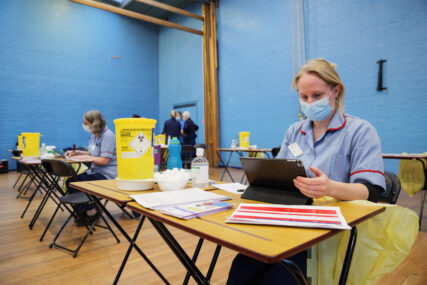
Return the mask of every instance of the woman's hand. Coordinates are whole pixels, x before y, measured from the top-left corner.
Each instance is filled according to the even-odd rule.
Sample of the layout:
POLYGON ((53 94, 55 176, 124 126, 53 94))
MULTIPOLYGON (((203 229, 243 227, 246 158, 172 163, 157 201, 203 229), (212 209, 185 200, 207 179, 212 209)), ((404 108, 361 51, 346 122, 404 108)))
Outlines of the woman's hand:
POLYGON ((319 198, 326 195, 333 196, 331 192, 331 185, 332 181, 322 172, 316 167, 313 166, 309 169, 315 174, 315 178, 311 178, 303 177, 299 176, 293 180, 295 187, 299 189, 305 196, 312 198, 319 198))
POLYGON ((67 150, 69 151, 66 151, 64 155, 66 156, 64 157, 71 157, 76 155, 76 152, 71 150, 67 150))

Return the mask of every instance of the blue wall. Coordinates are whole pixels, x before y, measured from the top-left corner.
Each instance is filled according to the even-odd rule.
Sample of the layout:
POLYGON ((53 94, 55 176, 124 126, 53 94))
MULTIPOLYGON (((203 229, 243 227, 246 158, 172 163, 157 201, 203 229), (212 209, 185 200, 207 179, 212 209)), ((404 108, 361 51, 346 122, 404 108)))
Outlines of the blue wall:
POLYGON ((11 156, 6 150, 14 148, 19 132, 40 132, 43 136, 40 141, 62 148, 74 144, 87 146, 88 136, 81 127, 83 114, 90 109, 99 109, 107 119, 108 126, 114 131, 114 118, 128 117, 135 113, 158 120, 158 27, 153 25, 97 9, 77 4, 64 0, 34 0, 0 1, 0 96, 1 100, 0 115, 0 159, 11 156), (116 55, 121 59, 115 59, 111 57, 116 55))
MULTIPOLYGON (((173 29, 161 27, 159 30, 159 124, 158 134, 162 131, 163 125, 165 120, 169 119, 169 114, 174 105, 185 103, 196 103, 197 107, 197 114, 191 114, 192 118, 199 127, 197 142, 201 144, 204 140, 203 113, 204 115, 203 104, 203 63, 202 36, 173 29)), ((173 16, 169 20, 173 22, 200 30, 202 30, 202 22, 192 18, 181 16, 173 16)), ((201 4, 197 3, 185 9, 201 15, 201 4)))
MULTIPOLYGON (((427 2, 422 0, 412 1, 389 0, 373 1, 344 1, 332 0, 326 1, 304 0, 307 59, 323 57, 338 64, 338 70, 347 89, 345 104, 347 113, 369 120, 377 129, 382 140, 383 152, 422 152, 427 150, 427 114, 425 110, 427 106, 427 79, 424 69, 427 64, 427 16, 427 2), (385 92, 376 92, 378 66, 375 62, 382 58, 388 59, 384 66, 384 84, 389 89, 385 92)), ((272 147, 280 145, 286 130, 293 122, 297 121, 298 105, 297 93, 290 90, 292 71, 291 1, 272 0, 262 3, 252 0, 221 1, 218 9, 219 77, 221 146, 227 147, 240 131, 251 131, 251 144, 256 144, 260 147, 272 147)), ((386 161, 386 168, 397 172, 397 162, 386 161)))

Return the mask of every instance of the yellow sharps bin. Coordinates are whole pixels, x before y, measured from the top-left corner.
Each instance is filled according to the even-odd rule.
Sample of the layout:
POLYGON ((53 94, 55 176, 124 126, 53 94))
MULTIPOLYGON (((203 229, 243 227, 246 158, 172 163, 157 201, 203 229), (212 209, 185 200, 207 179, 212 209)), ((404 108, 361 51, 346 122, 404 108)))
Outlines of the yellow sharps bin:
POLYGON ((153 188, 154 159, 152 151, 152 147, 153 137, 156 120, 143 118, 123 118, 114 120, 116 133, 117 171, 118 169, 118 188, 122 190, 145 190, 153 188))
POLYGON ((240 147, 245 148, 249 147, 250 143, 249 145, 249 140, 250 132, 240 132, 239 135, 240 143, 240 147))
POLYGON ((21 150, 23 149, 22 134, 18 135, 18 149, 21 150))
MULTIPOLYGON (((39 156, 40 140, 40 133, 21 133, 22 147, 22 157, 27 158, 36 158, 39 156)), ((18 143, 19 145, 19 140, 18 143)))

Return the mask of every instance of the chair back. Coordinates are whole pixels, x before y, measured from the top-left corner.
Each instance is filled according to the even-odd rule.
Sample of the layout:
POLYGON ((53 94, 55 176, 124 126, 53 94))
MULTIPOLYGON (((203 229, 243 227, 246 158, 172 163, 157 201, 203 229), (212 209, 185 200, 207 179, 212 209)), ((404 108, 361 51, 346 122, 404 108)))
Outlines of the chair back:
POLYGON ((391 204, 396 204, 399 195, 401 190, 401 184, 399 179, 398 176, 391 172, 385 171, 384 174, 386 184, 386 188, 385 192, 381 195, 380 201, 384 201, 387 202, 391 204))
POLYGON ((276 147, 272 148, 272 152, 271 150, 273 158, 275 158, 278 154, 280 151, 281 147, 276 147))
POLYGON ((46 171, 53 175, 57 177, 71 177, 75 179, 76 182, 77 180, 77 175, 71 164, 64 160, 54 159, 42 159, 42 164, 46 171))

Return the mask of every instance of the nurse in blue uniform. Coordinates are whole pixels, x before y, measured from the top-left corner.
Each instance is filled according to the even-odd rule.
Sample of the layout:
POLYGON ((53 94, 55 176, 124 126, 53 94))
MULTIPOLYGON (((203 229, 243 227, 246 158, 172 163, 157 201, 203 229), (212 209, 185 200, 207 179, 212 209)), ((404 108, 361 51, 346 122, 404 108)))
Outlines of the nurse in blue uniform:
MULTIPOLYGON (((86 172, 77 176, 79 181, 85 181, 111 179, 117 178, 116 142, 114 133, 107 127, 106 122, 102 114, 95 109, 84 114, 83 123, 82 128, 91 135, 89 142, 88 151, 74 150, 76 151, 67 151, 65 154, 66 157, 71 157, 77 159, 88 160, 92 160, 91 168, 86 172)), ((78 210, 83 213, 86 212, 88 221, 95 218, 96 211, 92 205, 81 205, 78 210)), ((69 194, 80 190, 68 187, 68 185, 71 181, 67 179, 67 186, 69 194)), ((84 225, 80 221, 76 221, 80 225, 84 225)))
MULTIPOLYGON (((301 109, 306 119, 293 124, 287 131, 277 158, 298 159, 304 163, 308 177, 297 177, 294 181, 294 185, 306 196, 312 198, 319 198, 323 196, 330 196, 342 200, 368 200, 377 202, 385 188, 381 143, 375 128, 367 121, 345 113, 343 105, 344 91, 344 85, 335 69, 335 65, 323 59, 313 59, 302 67, 292 82, 292 87, 296 87, 298 93, 301 109)), ((227 284, 296 284, 291 275, 278 264, 265 264, 238 253, 232 265, 227 284)), ((306 251, 289 258, 306 273, 306 251)))

